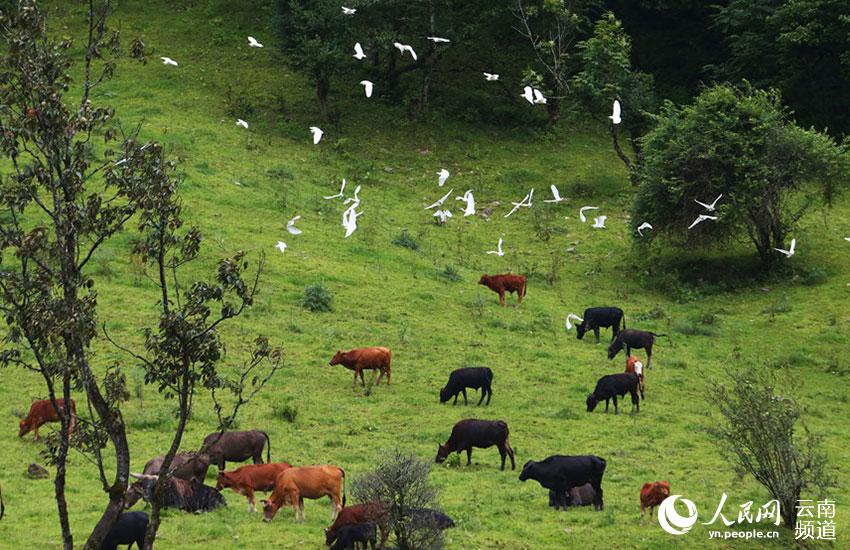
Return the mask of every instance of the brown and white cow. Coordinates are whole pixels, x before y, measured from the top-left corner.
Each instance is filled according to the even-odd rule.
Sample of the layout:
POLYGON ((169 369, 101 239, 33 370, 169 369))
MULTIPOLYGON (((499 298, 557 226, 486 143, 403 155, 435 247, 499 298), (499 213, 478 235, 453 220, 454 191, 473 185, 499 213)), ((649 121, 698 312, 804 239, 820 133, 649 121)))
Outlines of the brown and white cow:
POLYGON ((386 374, 388 386, 390 383, 392 354, 389 348, 383 347, 366 347, 364 348, 356 348, 346 352, 341 351, 337 351, 329 364, 334 365, 341 364, 350 370, 354 370, 354 376, 353 387, 356 386, 356 381, 359 373, 361 384, 365 386, 363 370, 379 370, 380 373, 376 382, 377 386, 380 382, 381 378, 386 374))
POLYGON ((244 495, 248 502, 248 511, 257 511, 254 491, 272 491, 275 487, 276 479, 281 472, 292 467, 288 462, 246 465, 229 472, 225 471, 219 472, 215 489, 219 491, 228 487, 238 494, 244 495))
POLYGON ((485 274, 481 276, 478 284, 487 286, 491 290, 499 294, 499 301, 501 306, 505 307, 505 292, 517 293, 518 299, 520 305, 526 293, 527 285, 527 280, 525 276, 508 274, 490 275, 485 274))
POLYGON ((666 498, 670 496, 670 484, 666 481, 657 481, 650 483, 645 483, 640 492, 640 499, 641 511, 640 522, 643 526, 646 508, 650 508, 650 517, 652 517, 654 507, 659 506, 666 498))
POLYGON ((332 465, 319 465, 315 466, 292 467, 279 473, 270 499, 262 500, 264 514, 263 521, 270 522, 282 506, 290 505, 296 510, 296 519, 302 522, 304 518, 303 498, 318 499, 328 495, 332 502, 332 510, 331 521, 335 520, 339 511, 345 504, 345 473, 343 469, 332 465))
POLYGON ((639 385, 640 395, 642 400, 644 399, 645 383, 645 370, 642 363, 634 356, 628 356, 625 372, 628 373, 633 373, 637 375, 640 381, 639 385))
MULTIPOLYGON (((33 430, 36 442, 39 439, 38 432, 39 427, 48 422, 61 422, 60 416, 65 412, 64 407, 65 403, 63 398, 57 398, 58 411, 54 407, 52 402, 48 399, 33 402, 27 416, 20 421, 19 430, 19 437, 21 437, 33 430)), ((74 429, 76 420, 76 413, 74 400, 70 400, 70 410, 71 416, 68 430, 69 438, 74 429)))

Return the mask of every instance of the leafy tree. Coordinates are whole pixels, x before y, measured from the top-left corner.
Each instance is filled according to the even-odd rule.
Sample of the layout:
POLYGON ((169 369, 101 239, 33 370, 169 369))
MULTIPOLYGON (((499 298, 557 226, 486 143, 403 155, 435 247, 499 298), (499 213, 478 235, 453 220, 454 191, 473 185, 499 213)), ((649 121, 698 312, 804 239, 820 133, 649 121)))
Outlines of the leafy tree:
POLYGON ((647 220, 654 225, 651 235, 685 247, 711 246, 737 238, 747 238, 756 248, 764 265, 769 266, 780 256, 773 248, 786 248, 786 238, 809 207, 818 202, 828 204, 850 173, 850 161, 846 145, 839 145, 826 134, 801 128, 790 120, 790 113, 782 106, 778 92, 757 90, 745 82, 741 89, 728 85, 719 85, 705 89, 690 106, 678 107, 669 102, 663 104, 655 126, 643 140, 644 163, 638 169, 640 186, 633 208, 632 223, 634 227, 647 220), (718 204, 716 222, 704 222, 689 231, 688 225, 706 211, 693 201, 711 202, 721 193, 724 197, 718 204))
POLYGON ((820 447, 821 438, 809 432, 802 420, 804 408, 794 396, 794 385, 786 379, 787 387, 778 388, 774 365, 764 369, 752 369, 742 372, 730 372, 730 383, 711 387, 708 396, 711 403, 720 410, 721 420, 707 429, 724 453, 734 462, 740 475, 751 474, 780 504, 781 515, 785 525, 791 529, 795 526, 798 512, 797 505, 804 489, 815 488, 822 494, 834 481, 826 471, 826 458, 820 447), (795 435, 798 422, 802 424, 806 437, 795 435))

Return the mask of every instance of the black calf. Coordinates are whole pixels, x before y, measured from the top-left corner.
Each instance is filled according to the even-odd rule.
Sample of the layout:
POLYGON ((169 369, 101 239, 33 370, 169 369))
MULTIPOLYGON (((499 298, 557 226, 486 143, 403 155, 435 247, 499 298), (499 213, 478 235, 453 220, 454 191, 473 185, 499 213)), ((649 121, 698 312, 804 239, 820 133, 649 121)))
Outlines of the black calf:
POLYGON ((124 512, 112 527, 102 543, 101 550, 116 550, 119 545, 129 545, 128 548, 135 543, 139 550, 143 548, 144 539, 149 520, 146 512, 124 512))
POLYGON ((587 412, 592 412, 595 408, 597 403, 604 400, 606 404, 606 413, 608 412, 609 404, 609 400, 613 398, 615 409, 615 414, 618 414, 617 396, 624 396, 627 392, 631 395, 633 406, 633 411, 639 412, 639 407, 638 390, 640 382, 640 378, 635 373, 619 373, 601 377, 598 381, 594 392, 588 395, 587 400, 587 412))
POLYGON ((440 402, 445 403, 454 395, 454 400, 453 405, 457 403, 458 395, 462 392, 464 399, 464 404, 468 405, 466 388, 481 389, 481 397, 478 403, 480 406, 486 395, 488 406, 492 395, 492 387, 493 373, 491 369, 486 367, 469 367, 457 369, 451 373, 448 381, 445 387, 440 390, 440 402))
POLYGON ((344 526, 337 531, 337 537, 335 542, 330 548, 330 550, 344 550, 352 548, 356 549, 362 544, 363 550, 367 549, 369 544, 373 550, 376 545, 376 527, 375 523, 358 523, 344 526))
POLYGON ((613 359, 624 347, 626 350, 626 357, 631 356, 631 348, 640 349, 645 349, 647 354, 647 361, 646 368, 650 368, 651 364, 652 350, 654 342, 656 336, 666 336, 663 334, 656 334, 652 332, 644 331, 633 329, 624 329, 615 340, 610 343, 608 350, 608 359, 613 359))

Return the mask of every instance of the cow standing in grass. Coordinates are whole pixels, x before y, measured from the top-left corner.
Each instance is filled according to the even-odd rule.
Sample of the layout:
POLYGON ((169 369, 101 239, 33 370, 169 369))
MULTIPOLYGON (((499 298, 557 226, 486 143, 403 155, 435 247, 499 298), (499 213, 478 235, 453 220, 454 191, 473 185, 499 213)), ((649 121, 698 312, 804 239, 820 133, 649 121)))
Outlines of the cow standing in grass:
MULTIPOLYGON (((19 437, 22 437, 33 430, 35 439, 37 442, 39 439, 38 428, 48 422, 61 422, 61 417, 65 412, 65 402, 63 398, 57 398, 56 403, 58 410, 50 399, 38 400, 33 402, 29 411, 26 417, 20 421, 19 428, 19 437)), ((70 437, 75 427, 76 415, 75 402, 70 399, 70 423, 68 427, 68 436, 70 437)))
POLYGON ((586 332, 592 330, 595 335, 596 343, 600 343, 600 328, 612 328, 612 341, 620 334, 621 328, 626 328, 623 310, 616 307, 595 307, 584 310, 582 322, 576 326, 576 335, 577 339, 581 340, 586 332))
POLYGON ((632 373, 637 375, 640 382, 639 384, 640 396, 642 400, 644 399, 645 383, 645 370, 642 363, 634 356, 628 356, 625 372, 628 373, 632 373))
POLYGON ((608 413, 609 405, 609 400, 613 399, 615 410, 615 415, 618 414, 617 396, 623 396, 628 392, 631 396, 633 407, 633 412, 639 412, 640 408, 640 402, 638 396, 638 390, 640 381, 637 375, 633 373, 620 373, 601 377, 598 381, 595 389, 587 398, 587 412, 593 412, 597 404, 604 400, 606 404, 605 412, 608 413))
POLYGON ((262 500, 264 517, 263 521, 268 522, 272 521, 278 510, 285 505, 291 505, 296 510, 296 520, 303 521, 305 517, 303 503, 303 499, 318 499, 328 495, 332 502, 332 510, 331 521, 335 520, 339 512, 345 505, 345 471, 341 468, 331 465, 295 467, 284 470, 278 475, 272 495, 266 500, 262 500))
POLYGON ((142 550, 146 531, 149 521, 147 513, 136 511, 138 512, 126 512, 121 514, 104 539, 100 550, 117 550, 119 545, 128 545, 128 548, 136 543, 138 550, 142 550))
POLYGON ((486 286, 499 295, 500 306, 505 307, 505 293, 516 293, 518 297, 518 304, 521 304, 527 289, 527 281, 525 276, 508 274, 490 275, 485 274, 481 276, 478 284, 486 286))
POLYGON ((329 363, 331 366, 341 364, 350 370, 354 370, 354 379, 352 387, 356 386, 357 377, 360 376, 361 383, 365 388, 365 382, 363 372, 365 370, 378 370, 380 373, 376 382, 377 386, 380 382, 381 378, 386 375, 388 386, 390 383, 392 354, 389 348, 383 347, 368 347, 353 349, 347 352, 337 351, 329 363))
POLYGON ((325 529, 326 541, 326 545, 330 546, 336 541, 339 530, 347 526, 362 523, 372 523, 376 524, 381 534, 381 541, 379 547, 383 548, 388 537, 389 532, 388 527, 388 506, 379 502, 368 502, 344 507, 339 513, 331 526, 325 529))
POLYGON ((608 350, 608 360, 613 359, 621 350, 625 348, 627 357, 631 355, 632 348, 639 349, 645 349, 647 354, 647 360, 646 369, 651 368, 652 350, 656 336, 666 336, 663 334, 659 335, 651 332, 633 329, 624 329, 610 344, 608 350))
POLYGON ((212 464, 216 464, 220 470, 224 470, 227 461, 236 462, 241 462, 251 458, 254 464, 263 464, 262 456, 264 446, 266 450, 266 462, 270 462, 270 440, 267 432, 256 430, 245 430, 247 431, 217 432, 209 434, 205 438, 200 452, 207 454, 212 464))
POLYGON ((467 465, 471 464, 472 447, 483 448, 497 446, 501 456, 501 470, 504 470, 507 455, 511 458, 512 469, 515 469, 514 452, 508 441, 509 433, 508 425, 503 421, 499 420, 495 421, 472 419, 465 419, 456 423, 446 444, 438 446, 435 462, 440 463, 444 462, 450 453, 466 451, 468 459, 467 465))
POLYGON ((440 402, 443 403, 454 397, 453 405, 457 403, 458 395, 462 393, 464 400, 464 405, 468 405, 466 388, 481 389, 481 397, 478 403, 479 407, 486 396, 488 406, 492 395, 492 387, 493 373, 491 369, 486 367, 468 367, 454 370, 450 375, 446 386, 440 390, 440 402))
POLYGON ((596 510, 603 510, 603 493, 601 484, 606 466, 606 461, 600 457, 591 455, 579 456, 573 456, 553 455, 539 462, 530 460, 524 466, 519 478, 523 482, 529 479, 534 479, 543 487, 555 492, 556 510, 561 506, 566 511, 568 507, 567 502, 567 496, 573 487, 578 487, 589 483, 595 493, 593 497, 593 503, 596 510))
POLYGON ((219 471, 215 490, 220 491, 225 488, 229 488, 238 494, 244 495, 248 502, 248 511, 257 511, 256 504, 255 491, 273 491, 278 475, 283 471, 292 467, 288 462, 257 464, 243 466, 231 472, 219 471))
POLYGON ((655 507, 660 505, 666 498, 670 496, 670 484, 666 481, 656 481, 658 482, 645 483, 641 489, 640 494, 640 506, 641 510, 640 519, 640 524, 643 525, 646 508, 649 508, 650 517, 652 517, 653 513, 655 507))

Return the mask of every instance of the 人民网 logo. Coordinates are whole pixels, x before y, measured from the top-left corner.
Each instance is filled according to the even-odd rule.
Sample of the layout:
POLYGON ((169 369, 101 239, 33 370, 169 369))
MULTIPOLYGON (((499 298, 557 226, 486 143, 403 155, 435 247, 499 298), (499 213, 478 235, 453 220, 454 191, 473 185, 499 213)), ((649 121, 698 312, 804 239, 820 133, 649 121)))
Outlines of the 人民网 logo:
POLYGON ((687 507, 687 516, 680 515, 676 510, 675 505, 677 499, 680 499, 681 495, 672 495, 663 500, 658 509, 658 521, 662 528, 667 532, 674 535, 682 535, 688 532, 695 524, 697 520, 697 508, 694 502, 685 498, 681 498, 681 502, 687 507))

